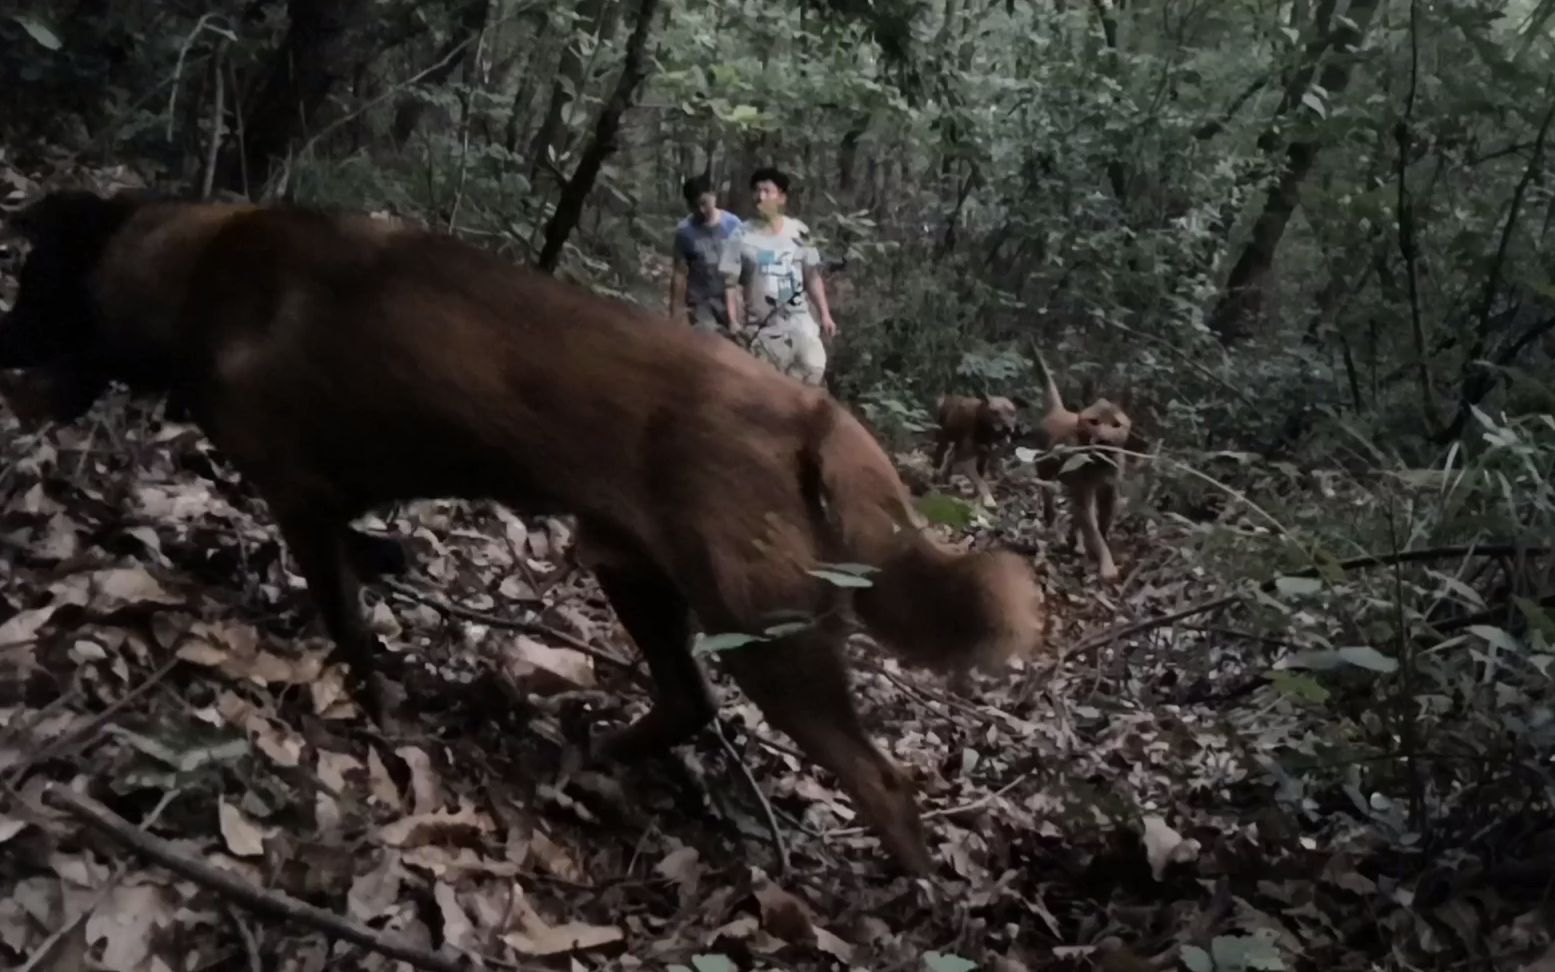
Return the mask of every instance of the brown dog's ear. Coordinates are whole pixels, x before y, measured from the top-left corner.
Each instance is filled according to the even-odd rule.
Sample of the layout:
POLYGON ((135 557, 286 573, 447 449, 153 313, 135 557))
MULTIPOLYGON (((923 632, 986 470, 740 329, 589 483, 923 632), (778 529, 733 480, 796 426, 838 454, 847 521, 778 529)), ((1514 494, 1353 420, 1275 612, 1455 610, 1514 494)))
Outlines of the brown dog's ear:
POLYGON ((1031 407, 1030 401, 1020 395, 1011 395, 1010 400, 1018 409, 1025 410, 1031 407))

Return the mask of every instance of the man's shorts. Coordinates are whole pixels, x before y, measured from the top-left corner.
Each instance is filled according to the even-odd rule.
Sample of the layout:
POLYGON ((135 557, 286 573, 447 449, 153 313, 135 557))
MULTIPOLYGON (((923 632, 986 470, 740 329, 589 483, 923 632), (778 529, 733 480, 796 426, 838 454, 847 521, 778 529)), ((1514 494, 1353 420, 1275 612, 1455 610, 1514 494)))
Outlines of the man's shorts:
POLYGON ((809 313, 775 320, 759 330, 751 344, 752 353, 769 361, 781 371, 812 385, 822 385, 828 355, 817 323, 809 313))

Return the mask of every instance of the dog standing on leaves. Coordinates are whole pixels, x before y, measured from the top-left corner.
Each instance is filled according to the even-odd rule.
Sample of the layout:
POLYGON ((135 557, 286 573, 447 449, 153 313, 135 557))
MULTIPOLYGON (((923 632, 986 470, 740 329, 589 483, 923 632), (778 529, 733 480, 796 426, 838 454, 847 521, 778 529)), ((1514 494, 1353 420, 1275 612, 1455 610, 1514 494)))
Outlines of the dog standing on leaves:
POLYGON ((66 422, 83 414, 114 379, 142 392, 176 395, 211 440, 263 497, 352 676, 370 713, 377 713, 374 671, 381 649, 361 610, 348 521, 373 507, 421 498, 493 499, 522 514, 572 513, 579 523, 580 559, 591 567, 619 619, 649 663, 657 697, 645 716, 604 738, 597 755, 628 760, 684 742, 715 716, 715 701, 691 650, 693 616, 709 631, 759 635, 797 615, 811 620, 719 657, 771 723, 837 777, 897 862, 912 873, 927 873, 932 865, 909 780, 871 741, 859 721, 841 648, 849 615, 910 663, 951 670, 1030 653, 1041 641, 1041 595, 1026 561, 1009 551, 961 553, 928 534, 889 458, 856 418, 826 393, 788 377, 723 340, 511 264, 450 236, 314 209, 144 200, 56 191, 10 220, 32 242, 15 307, 0 324, 0 368, 27 368, 41 379, 27 409, 66 422), (811 572, 838 561, 871 565, 871 586, 846 591, 811 572))
POLYGON ((1019 429, 1019 412, 1029 406, 1025 400, 1017 397, 979 395, 975 397, 946 394, 936 401, 937 424, 933 462, 938 480, 947 481, 953 472, 961 471, 970 479, 984 505, 991 508, 996 505, 986 478, 992 472, 996 472, 999 460, 1008 449, 1019 429))
MULTIPOLYGON (((1126 409, 1131 396, 1126 389, 1121 405, 1099 397, 1076 413, 1065 406, 1054 378, 1039 350, 1032 349, 1043 383, 1043 415, 1037 426, 1037 437, 1042 450, 1059 450, 1038 460, 1036 467, 1039 478, 1060 483, 1070 500, 1069 542, 1073 544, 1077 529, 1083 539, 1088 554, 1096 561, 1099 576, 1105 583, 1115 583, 1121 578, 1107 541, 1114 515, 1126 457, 1087 446, 1098 446, 1124 450, 1138 444, 1126 409)), ((1056 515, 1055 500, 1050 490, 1043 490, 1043 520, 1051 528, 1056 515)))

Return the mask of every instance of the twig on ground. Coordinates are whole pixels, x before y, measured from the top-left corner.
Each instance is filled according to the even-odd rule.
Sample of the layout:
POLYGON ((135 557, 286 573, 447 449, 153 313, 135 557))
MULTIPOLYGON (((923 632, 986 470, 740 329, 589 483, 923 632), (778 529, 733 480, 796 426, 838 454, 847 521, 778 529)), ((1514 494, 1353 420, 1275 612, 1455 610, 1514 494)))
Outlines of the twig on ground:
POLYGON ((629 671, 635 667, 630 662, 572 635, 540 622, 522 620, 491 614, 440 599, 388 578, 383 578, 382 583, 392 592, 404 598, 423 604, 449 616, 498 628, 510 629, 547 637, 599 660, 629 671))
POLYGON ((169 659, 148 677, 109 705, 88 723, 48 744, 25 759, 11 770, 6 779, 7 786, 15 786, 33 766, 57 757, 72 747, 86 742, 116 716, 121 710, 156 686, 182 661, 176 655, 169 659))
POLYGON ((389 934, 380 933, 355 922, 296 899, 280 891, 260 889, 229 872, 183 856, 162 839, 138 829, 95 800, 54 783, 44 791, 44 800, 73 814, 86 825, 119 841, 141 856, 260 915, 300 923, 334 938, 347 941, 433 972, 462 972, 467 966, 465 962, 408 945, 389 934))
MULTIPOLYGON (((79 910, 75 918, 63 924, 33 951, 27 962, 17 972, 29 972, 41 963, 51 959, 53 950, 61 940, 92 914, 128 871, 130 865, 128 860, 118 863, 109 877, 86 906, 79 910)), ((131 827, 127 821, 120 821, 133 833, 142 833, 155 824, 165 809, 178 794, 178 790, 168 790, 138 827, 131 827)))
MULTIPOLYGON (((1019 774, 1013 779, 999 788, 971 801, 951 807, 939 808, 927 811, 922 814, 923 819, 934 819, 948 817, 981 809, 1003 796, 1031 777, 1034 771, 1029 770, 1019 774)), ((828 838, 835 837, 858 836, 868 833, 868 829, 859 825, 826 831, 821 835, 828 838)))
POLYGON ((238 931, 248 957, 250 972, 263 972, 263 967, 257 942, 254 933, 237 909, 229 903, 224 910, 238 931))
POLYGON ((724 733, 721 721, 716 717, 710 721, 710 729, 720 743, 725 753, 743 778, 760 805, 773 842, 778 859, 779 874, 784 877, 788 874, 790 867, 789 851, 771 805, 759 785, 749 767, 724 733))

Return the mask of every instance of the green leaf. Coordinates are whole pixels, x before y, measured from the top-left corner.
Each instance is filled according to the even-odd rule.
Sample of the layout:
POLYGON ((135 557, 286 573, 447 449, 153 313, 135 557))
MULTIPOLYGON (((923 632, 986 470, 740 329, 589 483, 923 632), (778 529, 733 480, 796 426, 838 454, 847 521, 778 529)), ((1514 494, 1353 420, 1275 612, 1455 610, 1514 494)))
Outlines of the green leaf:
POLYGON ((1325 687, 1308 675, 1284 671, 1276 671, 1271 674, 1271 682, 1277 691, 1300 700, 1315 703, 1325 703, 1332 695, 1325 687))
POLYGON ((697 972, 739 972, 736 964, 728 957, 720 953, 710 953, 693 956, 692 963, 697 972))
POLYGON ((1549 643, 1555 644, 1555 621, 1539 602, 1520 596, 1515 596, 1512 600, 1524 616, 1530 627, 1541 632, 1549 643))
POLYGON ((1180 954, 1183 962, 1191 972, 1213 972, 1214 964, 1208 953, 1196 946, 1188 945, 1182 947, 1180 954))
POLYGON ((1290 576, 1281 576, 1275 580, 1276 590, 1281 594, 1288 597, 1311 595, 1320 592, 1322 588, 1322 581, 1317 578, 1290 576))
POLYGON ((879 568, 871 565, 852 563, 835 563, 833 564, 826 564, 825 567, 834 570, 860 576, 879 572, 879 568))
POLYGON ((970 505, 959 499, 937 491, 932 491, 917 498, 915 504, 920 513, 930 522, 958 529, 964 529, 972 523, 976 513, 970 505))
POLYGON ((697 634, 693 648, 693 654, 708 654, 731 650, 756 642, 768 640, 761 636, 735 632, 728 632, 711 635, 697 634))
POLYGON ((925 964, 931 972, 970 972, 978 968, 976 963, 958 955, 930 951, 923 956, 925 964))
POLYGON ((837 586, 847 588, 866 588, 872 586, 872 581, 858 575, 835 570, 821 569, 810 569, 807 573, 827 581, 837 586))
POLYGON ((1397 660, 1383 654, 1369 646, 1351 646, 1338 649, 1335 653, 1341 660, 1349 664, 1379 672, 1386 673, 1395 671, 1398 666, 1397 660))
POLYGON ((764 634, 769 638, 780 638, 799 633, 809 629, 812 625, 810 621, 792 621, 774 625, 765 629, 764 634))
POLYGON ((1319 670, 1331 670, 1347 664, 1385 673, 1395 671, 1398 664, 1396 660, 1382 654, 1370 646, 1353 646, 1330 651, 1306 651, 1297 653, 1284 660, 1279 667, 1319 670))
POLYGON ((1514 654, 1520 654, 1522 650, 1521 645, 1517 639, 1502 628, 1488 625, 1473 625, 1468 628, 1469 632, 1478 636, 1499 650, 1514 654))
POLYGON ((57 33, 50 27, 37 18, 27 15, 17 14, 11 16, 38 44, 51 51, 59 50, 63 45, 57 33))
POLYGON ((1321 99, 1314 93, 1309 91, 1302 96, 1302 103, 1309 108, 1321 118, 1327 118, 1326 108, 1321 99))
POLYGON ((1087 463, 1091 461, 1091 454, 1084 452, 1078 452, 1066 459, 1060 470, 1059 476, 1062 476, 1082 467, 1087 463))
POLYGON ((1252 935, 1239 935, 1217 936, 1211 943, 1215 969, 1227 972, 1239 972, 1250 969, 1269 970, 1282 970, 1287 967, 1271 938, 1265 934, 1252 935))

